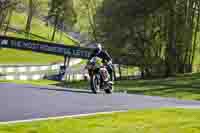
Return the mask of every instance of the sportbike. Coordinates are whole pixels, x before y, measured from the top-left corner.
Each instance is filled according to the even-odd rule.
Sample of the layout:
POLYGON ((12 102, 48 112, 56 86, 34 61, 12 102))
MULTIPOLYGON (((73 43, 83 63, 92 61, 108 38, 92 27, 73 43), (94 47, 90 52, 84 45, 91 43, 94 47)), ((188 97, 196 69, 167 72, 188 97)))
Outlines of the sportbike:
POLYGON ((105 64, 101 63, 101 59, 97 57, 93 57, 88 63, 86 67, 88 69, 90 77, 90 84, 92 92, 96 94, 102 90, 104 90, 106 94, 111 94, 113 90, 113 84, 110 79, 110 76, 106 67, 107 64, 105 64))

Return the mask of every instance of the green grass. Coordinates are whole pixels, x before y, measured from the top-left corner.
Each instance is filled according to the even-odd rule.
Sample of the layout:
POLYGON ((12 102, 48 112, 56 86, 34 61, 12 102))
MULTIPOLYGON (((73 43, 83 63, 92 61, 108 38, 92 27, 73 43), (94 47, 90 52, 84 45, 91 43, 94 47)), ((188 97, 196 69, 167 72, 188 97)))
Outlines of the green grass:
POLYGON ((45 80, 41 80, 27 81, 15 80, 11 81, 5 80, 0 80, 0 83, 9 83, 24 84, 28 84, 40 86, 53 85, 59 84, 60 82, 59 81, 45 80))
POLYGON ((191 75, 183 76, 175 78, 162 79, 158 80, 146 80, 126 81, 121 81, 117 82, 116 89, 117 90, 126 90, 128 93, 141 94, 156 96, 168 97, 172 97, 180 99, 187 99, 196 100, 200 100, 200 89, 199 91, 200 85, 200 74, 193 74, 191 75))
MULTIPOLYGON (((46 26, 44 22, 35 17, 34 17, 32 21, 31 29, 31 33, 42 37, 47 39, 44 40, 46 41, 51 41, 51 35, 53 27, 49 26, 46 26)), ((24 13, 14 12, 11 22, 11 26, 14 27, 16 27, 18 29, 24 30, 25 28, 27 16, 28 15, 24 13)), ((55 42, 62 43, 68 45, 73 45, 77 43, 78 43, 78 41, 71 39, 67 34, 63 33, 63 37, 61 39, 60 36, 61 32, 58 31, 56 34, 54 43, 55 42)), ((24 38, 25 38, 25 34, 14 33, 10 33, 10 35, 19 37, 24 38)), ((37 40, 43 40, 38 38, 37 38, 37 40)), ((36 39, 31 37, 30 39, 36 39)))
POLYGON ((0 64, 48 64, 56 62, 62 62, 64 57, 57 56, 46 54, 36 53, 29 51, 25 51, 10 49, 0 49, 0 64))
POLYGON ((81 60, 79 63, 72 66, 73 69, 79 69, 87 64, 88 61, 86 60, 81 60))
POLYGON ((200 110, 178 109, 154 109, 151 110, 130 111, 126 113, 117 113, 106 115, 102 115, 92 116, 81 118, 72 118, 56 120, 52 120, 36 122, 16 124, 0 125, 0 132, 3 133, 69 133, 67 132, 74 133, 200 133, 200 110))
POLYGON ((139 71, 139 68, 137 67, 125 66, 125 65, 121 67, 122 74, 121 72, 122 76, 130 76, 136 72, 137 71, 139 71))
MULTIPOLYGON (((128 93, 137 94, 141 94, 154 96, 171 97, 181 99, 196 100, 200 100, 200 74, 190 74, 192 75, 187 75, 181 76, 174 78, 163 79, 147 80, 137 80, 123 81, 119 81, 115 82, 115 87, 114 85, 115 91, 127 91, 128 93)), ((67 83, 66 85, 67 87, 76 88, 88 89, 89 87, 89 83, 84 81, 80 81, 82 82, 75 82, 67 83)))

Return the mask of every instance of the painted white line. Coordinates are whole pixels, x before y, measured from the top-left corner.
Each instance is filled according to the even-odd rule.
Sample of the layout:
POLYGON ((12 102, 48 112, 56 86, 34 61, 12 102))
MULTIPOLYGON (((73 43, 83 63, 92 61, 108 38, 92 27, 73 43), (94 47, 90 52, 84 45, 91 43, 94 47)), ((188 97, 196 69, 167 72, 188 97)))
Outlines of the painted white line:
POLYGON ((93 113, 83 114, 74 115, 60 116, 56 117, 40 118, 33 119, 23 120, 12 121, 4 122, 0 122, 0 125, 14 124, 23 123, 27 123, 40 121, 55 120, 69 118, 75 118, 84 117, 97 115, 108 114, 119 113, 126 112, 129 110, 121 110, 119 111, 102 112, 93 113))
POLYGON ((189 109, 200 109, 200 106, 177 106, 174 108, 178 108, 189 109))

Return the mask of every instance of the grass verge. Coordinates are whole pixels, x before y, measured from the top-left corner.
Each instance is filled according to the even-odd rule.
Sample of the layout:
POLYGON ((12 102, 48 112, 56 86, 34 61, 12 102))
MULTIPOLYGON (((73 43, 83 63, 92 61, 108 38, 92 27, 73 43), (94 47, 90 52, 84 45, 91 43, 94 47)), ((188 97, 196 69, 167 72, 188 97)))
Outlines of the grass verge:
MULTIPOLYGON (((192 100, 200 100, 200 73, 195 73, 197 74, 193 74, 181 76, 174 78, 161 79, 149 80, 138 80, 120 81, 116 81, 115 84, 114 89, 115 87, 115 91, 126 91, 129 93, 137 94, 141 94, 153 96, 172 97, 174 98, 192 100)), ((84 81, 80 81, 82 82, 76 82, 66 83, 67 88, 68 87, 75 88, 89 88, 89 83, 84 81)))
MULTIPOLYGON (((42 37, 46 39, 44 40, 30 36, 30 39, 37 40, 47 41, 51 41, 51 36, 53 27, 52 26, 48 26, 41 20, 35 17, 34 16, 32 21, 31 28, 31 33, 42 37)), ((14 12, 13 16, 11 20, 11 27, 13 27, 15 28, 23 31, 25 28, 27 16, 27 14, 25 13, 14 12)), ((78 43, 78 41, 70 38, 66 33, 58 31, 55 36, 55 38, 54 42, 61 43, 68 45, 73 45, 78 43), (62 37, 61 35, 62 33, 62 37)), ((26 38, 25 34, 17 32, 18 33, 12 32, 7 33, 11 36, 19 37, 22 38, 26 38)))
POLYGON ((0 49, 0 64, 41 64, 39 65, 45 64, 49 64, 55 62, 63 62, 64 60, 64 58, 60 56, 51 55, 47 54, 35 53, 35 52, 19 50, 9 49, 0 49))
POLYGON ((50 85, 55 85, 59 83, 61 82, 49 80, 43 80, 29 81, 14 80, 12 81, 4 80, 0 80, 0 83, 9 83, 24 84, 28 84, 41 86, 50 85))
POLYGON ((102 132, 109 133, 200 133, 200 110, 194 109, 154 109, 152 110, 130 111, 126 113, 117 113, 106 115, 102 115, 92 116, 81 118, 71 118, 56 120, 52 120, 36 122, 16 124, 4 125, 0 125, 0 132, 3 133, 63 133, 67 132, 74 133, 104 133, 102 132))

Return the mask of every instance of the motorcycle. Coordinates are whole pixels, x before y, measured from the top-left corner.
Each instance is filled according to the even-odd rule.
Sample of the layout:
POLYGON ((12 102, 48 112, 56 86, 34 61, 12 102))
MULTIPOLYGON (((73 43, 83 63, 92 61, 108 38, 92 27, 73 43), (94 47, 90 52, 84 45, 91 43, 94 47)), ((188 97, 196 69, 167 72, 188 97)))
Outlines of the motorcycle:
POLYGON ((111 94, 113 90, 113 85, 110 79, 110 76, 106 67, 107 66, 103 64, 100 58, 96 57, 93 57, 89 62, 86 67, 88 69, 90 77, 90 84, 92 92, 96 94, 100 92, 102 90, 104 90, 106 94, 111 94))

